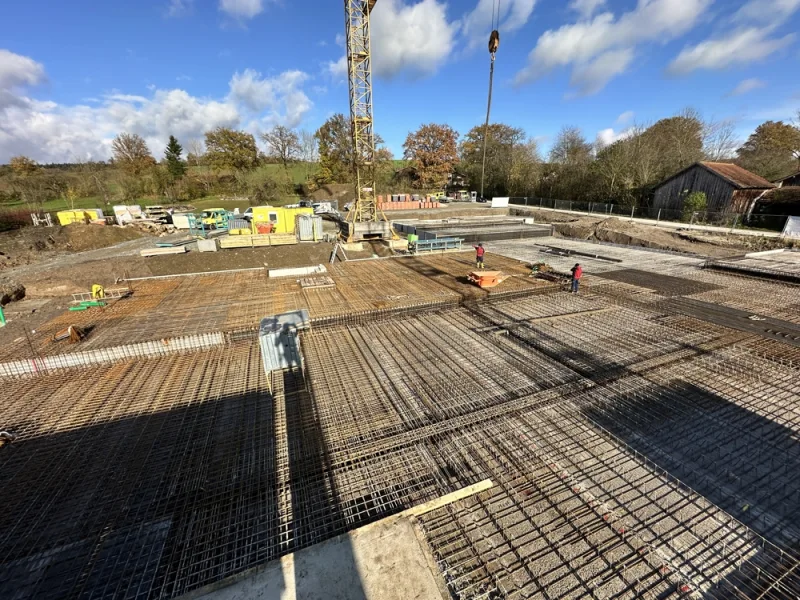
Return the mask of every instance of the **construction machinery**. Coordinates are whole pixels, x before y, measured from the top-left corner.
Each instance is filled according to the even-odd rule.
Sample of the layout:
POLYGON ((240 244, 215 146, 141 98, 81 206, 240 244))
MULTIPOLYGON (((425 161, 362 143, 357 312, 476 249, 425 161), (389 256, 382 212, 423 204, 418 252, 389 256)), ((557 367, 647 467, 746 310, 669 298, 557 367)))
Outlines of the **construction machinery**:
POLYGON ((353 161, 355 181, 355 199, 342 226, 342 235, 348 242, 366 239, 389 239, 394 236, 391 223, 387 221, 377 202, 375 191, 375 170, 374 160, 375 150, 373 120, 373 96, 371 70, 370 14, 378 0, 345 0, 345 21, 350 107, 351 132, 353 148, 353 161))

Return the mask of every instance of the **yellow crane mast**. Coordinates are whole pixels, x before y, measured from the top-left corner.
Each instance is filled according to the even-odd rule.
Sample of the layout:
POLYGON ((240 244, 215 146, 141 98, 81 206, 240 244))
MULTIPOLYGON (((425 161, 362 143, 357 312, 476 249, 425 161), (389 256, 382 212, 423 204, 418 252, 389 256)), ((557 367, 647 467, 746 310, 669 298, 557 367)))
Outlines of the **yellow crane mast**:
POLYGON ((392 238, 391 224, 386 221, 378 205, 375 190, 375 150, 373 120, 373 98, 371 68, 370 14, 378 0, 345 0, 346 49, 348 69, 351 129, 355 183, 355 199, 347 216, 345 236, 349 241, 371 238, 392 238))

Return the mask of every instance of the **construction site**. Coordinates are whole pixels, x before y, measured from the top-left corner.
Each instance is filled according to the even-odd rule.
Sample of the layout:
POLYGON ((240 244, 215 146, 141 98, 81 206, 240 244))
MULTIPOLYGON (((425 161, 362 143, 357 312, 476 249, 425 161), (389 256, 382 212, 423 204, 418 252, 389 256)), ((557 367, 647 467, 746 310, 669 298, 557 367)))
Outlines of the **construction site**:
MULTIPOLYGON (((131 292, 98 311, 67 313, 37 331, 37 335, 4 348, 2 428, 15 436, 0 448, 3 500, 0 584, 10 598, 177 598, 429 502, 435 507, 412 518, 450 598, 794 598, 800 592, 797 380, 800 362, 800 296, 794 283, 719 270, 696 257, 550 238, 493 243, 485 262, 511 276, 495 288, 481 289, 464 279, 474 263, 472 251, 337 264, 320 274, 269 278, 263 270, 130 281, 131 292), (579 295, 568 294, 557 280, 531 276, 531 266, 544 260, 558 273, 580 260, 587 272, 579 295), (68 321, 92 330, 77 346, 47 342, 68 321), (270 331, 261 318, 288 314, 301 317, 270 331), (435 501, 462 490, 472 492, 439 507, 435 501)), ((794 252, 753 259, 783 270, 794 252)))
MULTIPOLYGON (((792 599, 800 596, 800 254, 787 248, 719 258, 555 236, 554 225, 508 214, 431 221, 387 220, 375 191, 369 15, 377 0, 344 0, 356 195, 328 263, 280 269, 261 267, 130 277, 73 296, 72 306, 30 328, 0 330, 0 491, 0 589, 8 599, 323 599, 362 600, 447 599, 792 599), (351 261, 338 250, 360 239, 386 247, 387 255, 351 261), (393 252, 399 237, 405 244, 415 252, 393 252)), ((499 34, 495 28, 488 42, 491 62, 488 115, 499 34)))

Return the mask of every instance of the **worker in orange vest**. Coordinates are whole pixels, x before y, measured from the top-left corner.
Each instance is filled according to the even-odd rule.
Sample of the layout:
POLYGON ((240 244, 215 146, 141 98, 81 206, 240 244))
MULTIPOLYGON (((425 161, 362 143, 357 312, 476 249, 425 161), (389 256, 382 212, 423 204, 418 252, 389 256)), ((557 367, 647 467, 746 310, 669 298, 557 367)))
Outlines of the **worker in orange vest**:
POLYGON ((485 250, 481 242, 477 246, 473 245, 476 250, 476 267, 479 269, 484 269, 485 267, 484 262, 484 258, 485 250))
POLYGON ((580 264, 576 263, 571 270, 572 276, 571 289, 571 293, 577 294, 578 292, 580 280, 582 276, 582 268, 580 264))

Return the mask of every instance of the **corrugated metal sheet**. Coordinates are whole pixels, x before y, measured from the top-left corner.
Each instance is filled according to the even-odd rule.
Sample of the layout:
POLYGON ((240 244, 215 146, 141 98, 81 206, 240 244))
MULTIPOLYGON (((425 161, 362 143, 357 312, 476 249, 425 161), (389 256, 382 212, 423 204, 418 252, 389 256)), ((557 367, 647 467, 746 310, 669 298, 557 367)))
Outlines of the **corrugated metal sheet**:
POLYGON ((307 310, 299 310, 265 318, 261 321, 259 333, 259 342, 265 371, 268 375, 272 371, 302 366, 302 358, 297 337, 298 331, 307 327, 309 322, 309 314, 307 310))
POLYGON ((322 227, 322 219, 320 216, 304 215, 299 215, 297 218, 297 227, 300 241, 316 241, 322 239, 323 234, 322 227))
POLYGON ((229 220, 228 230, 236 230, 243 229, 250 230, 251 226, 249 222, 245 219, 234 218, 229 220))
POLYGON ((297 218, 297 224, 299 239, 301 241, 314 241, 314 235, 312 217, 305 215, 299 215, 297 218))
POLYGON ((732 184, 741 189, 749 188, 764 189, 769 189, 775 187, 775 185, 763 178, 735 164, 728 163, 704 162, 699 163, 730 181, 732 184))

